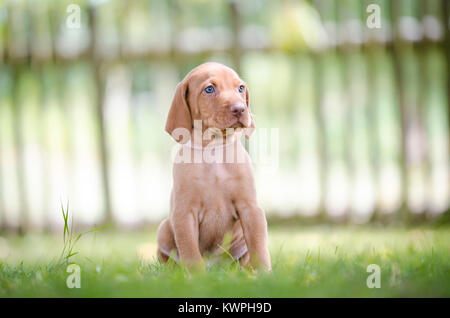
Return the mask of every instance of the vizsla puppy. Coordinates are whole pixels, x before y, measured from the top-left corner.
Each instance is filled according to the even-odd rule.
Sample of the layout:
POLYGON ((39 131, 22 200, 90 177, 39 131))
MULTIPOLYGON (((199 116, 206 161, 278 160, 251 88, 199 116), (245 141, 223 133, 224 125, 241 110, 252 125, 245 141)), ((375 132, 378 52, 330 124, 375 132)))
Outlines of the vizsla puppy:
POLYGON ((241 266, 250 265, 256 268, 271 269, 271 263, 268 249, 267 224, 264 212, 258 205, 252 168, 249 156, 238 139, 244 129, 248 139, 255 123, 249 109, 249 93, 247 87, 235 71, 219 63, 205 63, 195 68, 178 84, 168 116, 165 129, 181 145, 177 155, 185 159, 174 163, 173 172, 173 185, 169 217, 160 223, 157 236, 158 246, 157 255, 162 262, 166 262, 173 251, 176 259, 191 267, 204 267, 203 255, 222 252, 225 236, 230 233, 231 240, 228 249, 234 259, 239 260, 241 266), (208 159, 207 153, 217 159, 212 161, 208 159))

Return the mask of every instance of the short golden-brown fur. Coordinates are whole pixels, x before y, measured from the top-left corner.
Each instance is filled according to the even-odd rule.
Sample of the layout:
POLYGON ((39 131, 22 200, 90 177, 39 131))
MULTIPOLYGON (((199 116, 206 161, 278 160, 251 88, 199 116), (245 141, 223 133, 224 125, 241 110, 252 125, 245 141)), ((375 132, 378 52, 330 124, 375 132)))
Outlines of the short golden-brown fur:
MULTIPOLYGON (((175 163, 173 169, 173 187, 171 197, 169 217, 162 221, 158 229, 158 256, 161 261, 166 262, 172 250, 181 262, 190 265, 204 267, 203 254, 218 252, 227 232, 232 234, 230 253, 243 265, 250 264, 256 268, 270 269, 271 265, 267 239, 267 222, 263 211, 257 203, 254 179, 250 158, 238 138, 239 133, 225 134, 226 128, 253 128, 254 124, 249 105, 249 93, 245 84, 234 70, 218 63, 205 63, 194 69, 178 84, 167 120, 166 131, 171 135, 177 127, 189 130, 191 139, 194 135, 194 120, 201 120, 203 133, 207 128, 216 128, 224 133, 224 153, 233 150, 234 159, 240 156, 244 160, 231 162, 193 163, 185 162, 175 163), (212 85, 216 88, 213 94, 205 93, 205 87, 212 85), (239 116, 235 114, 232 107, 243 107, 239 116), (246 91, 238 91, 241 84, 246 91)), ((208 141, 194 141, 193 144, 198 146, 187 149, 201 155, 208 141)), ((181 145, 179 152, 186 151, 186 145, 181 145)), ((175 136, 176 141, 182 141, 175 136)))

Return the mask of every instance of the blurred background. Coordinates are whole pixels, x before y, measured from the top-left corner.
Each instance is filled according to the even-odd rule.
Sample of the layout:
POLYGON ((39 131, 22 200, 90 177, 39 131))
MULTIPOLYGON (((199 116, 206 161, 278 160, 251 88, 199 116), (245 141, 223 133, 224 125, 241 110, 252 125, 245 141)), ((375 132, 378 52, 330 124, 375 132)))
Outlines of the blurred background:
POLYGON ((62 225, 61 206, 68 203, 76 225, 86 226, 114 223, 123 228, 158 222, 168 214, 172 178, 171 150, 175 144, 163 129, 176 84, 192 68, 206 61, 218 61, 235 68, 248 85, 257 127, 278 128, 278 164, 276 168, 254 164, 259 200, 271 222, 296 219, 302 222, 338 222, 359 223, 380 222, 423 223, 441 219, 448 214, 450 199, 449 117, 450 65, 449 2, 445 0, 342 0, 290 1, 260 0, 233 1, 181 0, 98 0, 92 1, 0 0, 0 226, 2 230, 18 231, 59 229, 62 225), (380 27, 373 23, 378 7, 380 15, 380 27))

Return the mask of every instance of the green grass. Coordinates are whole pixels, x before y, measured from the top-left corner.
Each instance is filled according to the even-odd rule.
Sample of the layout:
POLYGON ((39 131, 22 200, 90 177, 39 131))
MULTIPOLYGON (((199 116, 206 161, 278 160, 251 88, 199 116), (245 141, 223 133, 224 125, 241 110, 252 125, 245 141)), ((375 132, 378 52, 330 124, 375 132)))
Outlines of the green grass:
POLYGON ((82 236, 70 253, 79 252, 66 259, 60 257, 63 246, 63 238, 59 235, 30 234, 23 237, 15 236, 3 236, 0 240, 0 297, 312 297, 450 297, 450 227, 409 229, 389 228, 332 226, 308 227, 293 227, 288 228, 270 227, 269 233, 273 272, 257 274, 242 270, 226 261, 210 267, 206 273, 191 275, 176 265, 163 266, 155 261, 155 229, 135 231, 115 231, 111 229, 104 229, 82 236), (68 289, 65 280, 71 274, 66 272, 67 263, 77 263, 81 269, 81 289, 68 289), (367 274, 366 269, 369 264, 378 264, 381 268, 381 289, 369 289, 366 285, 367 274))

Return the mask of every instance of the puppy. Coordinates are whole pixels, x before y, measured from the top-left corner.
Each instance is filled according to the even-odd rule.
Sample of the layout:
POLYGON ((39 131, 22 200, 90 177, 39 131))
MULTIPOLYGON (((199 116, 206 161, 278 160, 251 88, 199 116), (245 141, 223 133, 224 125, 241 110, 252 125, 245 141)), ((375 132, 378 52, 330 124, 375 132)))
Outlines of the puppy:
POLYGON ((205 63, 195 68, 178 84, 168 116, 165 129, 180 145, 177 155, 185 159, 174 163, 173 172, 173 189, 171 194, 170 211, 169 217, 159 225, 157 236, 158 247, 157 252, 158 258, 165 263, 171 255, 187 266, 204 268, 203 254, 222 252, 226 233, 231 233, 231 241, 228 247, 229 252, 241 265, 271 270, 271 263, 268 246, 267 222, 263 211, 257 202, 254 178, 250 158, 239 140, 243 128, 248 139, 254 127, 254 121, 249 109, 249 92, 246 85, 233 69, 218 63, 205 63), (206 160, 206 154, 212 155, 216 160, 206 160))

